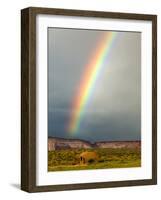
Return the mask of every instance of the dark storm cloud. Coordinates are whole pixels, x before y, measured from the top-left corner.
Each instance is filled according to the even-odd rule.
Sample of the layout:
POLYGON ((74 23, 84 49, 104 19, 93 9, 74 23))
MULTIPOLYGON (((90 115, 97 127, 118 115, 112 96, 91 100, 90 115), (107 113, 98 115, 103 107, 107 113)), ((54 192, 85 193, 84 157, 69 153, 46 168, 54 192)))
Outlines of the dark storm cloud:
POLYGON ((141 119, 140 117, 141 113, 141 56, 141 33, 119 32, 109 56, 105 63, 104 71, 100 75, 85 110, 78 133, 72 136, 66 132, 66 127, 68 122, 71 109, 71 103, 77 87, 86 65, 91 57, 93 51, 96 47, 96 45, 102 36, 102 31, 87 31, 67 29, 55 29, 51 28, 49 31, 49 42, 48 51, 49 55, 48 64, 48 107, 49 111, 48 118, 48 125, 49 135, 68 138, 72 137, 85 139, 93 141, 98 140, 133 140, 140 139, 141 119))

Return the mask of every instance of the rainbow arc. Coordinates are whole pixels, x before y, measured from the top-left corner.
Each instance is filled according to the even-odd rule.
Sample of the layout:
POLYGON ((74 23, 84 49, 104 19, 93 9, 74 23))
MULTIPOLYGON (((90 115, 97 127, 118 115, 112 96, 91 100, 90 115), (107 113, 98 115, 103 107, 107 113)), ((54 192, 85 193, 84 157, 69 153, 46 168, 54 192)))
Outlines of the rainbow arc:
POLYGON ((90 58, 89 61, 85 67, 85 68, 84 72, 77 89, 76 94, 72 100, 71 111, 69 118, 69 122, 67 126, 67 132, 71 134, 75 134, 78 132, 83 116, 86 106, 89 101, 96 84, 98 77, 103 70, 106 65, 104 65, 104 62, 107 61, 109 55, 115 39, 118 33, 114 32, 106 32, 102 38, 101 36, 101 39, 99 43, 96 47, 95 51, 90 58))

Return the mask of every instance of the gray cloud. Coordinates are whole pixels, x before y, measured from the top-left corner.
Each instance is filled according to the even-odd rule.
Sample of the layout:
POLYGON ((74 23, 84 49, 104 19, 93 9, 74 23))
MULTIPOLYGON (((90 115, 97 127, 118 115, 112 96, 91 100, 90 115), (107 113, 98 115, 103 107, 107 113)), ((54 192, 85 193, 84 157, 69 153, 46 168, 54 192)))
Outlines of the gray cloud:
MULTIPOLYGON (((105 62, 96 84, 87 104, 82 119, 78 133, 72 136, 78 138, 93 140, 133 140, 140 139, 141 135, 140 131, 141 127, 141 58, 141 34, 132 32, 118 32, 118 35, 110 51, 110 54, 105 62)), ((97 48, 98 43, 103 34, 103 31, 76 30, 70 29, 59 29, 49 28, 48 33, 49 37, 48 50, 48 110, 48 125, 49 135, 68 138, 71 137, 67 132, 65 128, 69 120, 69 116, 71 111, 71 103, 77 87, 78 87, 81 77, 88 62, 91 57, 93 50, 97 48)))

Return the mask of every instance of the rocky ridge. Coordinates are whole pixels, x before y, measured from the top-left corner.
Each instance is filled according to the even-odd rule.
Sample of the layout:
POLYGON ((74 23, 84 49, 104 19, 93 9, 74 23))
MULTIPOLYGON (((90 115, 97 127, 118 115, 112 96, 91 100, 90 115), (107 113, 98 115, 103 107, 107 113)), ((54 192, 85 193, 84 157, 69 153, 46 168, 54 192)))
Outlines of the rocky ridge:
POLYGON ((83 148, 84 149, 101 148, 141 148, 141 141, 101 141, 93 143, 91 143, 91 142, 79 139, 68 139, 53 137, 49 137, 48 140, 48 149, 49 151, 63 149, 79 149, 83 148))

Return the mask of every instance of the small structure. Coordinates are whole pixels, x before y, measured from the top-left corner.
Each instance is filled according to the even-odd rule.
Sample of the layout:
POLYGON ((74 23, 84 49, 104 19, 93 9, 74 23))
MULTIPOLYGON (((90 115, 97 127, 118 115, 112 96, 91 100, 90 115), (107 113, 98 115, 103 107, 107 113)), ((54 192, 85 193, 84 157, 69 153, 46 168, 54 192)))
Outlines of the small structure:
POLYGON ((80 163, 82 164, 86 164, 98 161, 99 156, 98 155, 96 152, 90 151, 86 151, 80 154, 80 163))

